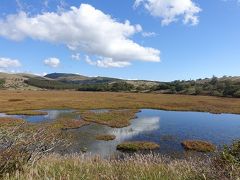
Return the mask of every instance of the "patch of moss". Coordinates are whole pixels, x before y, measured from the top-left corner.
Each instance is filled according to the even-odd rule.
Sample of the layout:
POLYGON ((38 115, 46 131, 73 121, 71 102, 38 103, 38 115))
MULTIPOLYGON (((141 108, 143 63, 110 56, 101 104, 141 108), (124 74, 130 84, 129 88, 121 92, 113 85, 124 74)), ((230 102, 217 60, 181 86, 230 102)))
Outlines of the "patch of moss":
POLYGON ((117 137, 114 135, 105 134, 101 135, 97 135, 96 138, 97 140, 110 141, 115 139, 117 137))
POLYGON ((128 152, 132 152, 146 150, 153 150, 158 149, 161 147, 157 144, 152 142, 140 141, 131 141, 127 142, 124 142, 118 145, 117 146, 117 150, 128 152))
POLYGON ((29 111, 14 111, 8 112, 5 114, 10 115, 25 115, 34 116, 43 115, 47 115, 48 113, 47 112, 37 111, 33 111, 27 110, 29 111))
POLYGON ((92 111, 84 111, 80 112, 81 117, 84 121, 93 122, 109 126, 110 127, 116 128, 120 128, 125 127, 130 125, 130 120, 134 118, 135 118, 135 114, 139 111, 137 110, 109 110, 111 111, 101 113, 97 113, 92 111))
POLYGON ((181 143, 184 148, 184 149, 193 151, 204 152, 214 152, 216 149, 216 147, 212 144, 208 142, 204 141, 196 140, 188 140, 184 141, 181 143))

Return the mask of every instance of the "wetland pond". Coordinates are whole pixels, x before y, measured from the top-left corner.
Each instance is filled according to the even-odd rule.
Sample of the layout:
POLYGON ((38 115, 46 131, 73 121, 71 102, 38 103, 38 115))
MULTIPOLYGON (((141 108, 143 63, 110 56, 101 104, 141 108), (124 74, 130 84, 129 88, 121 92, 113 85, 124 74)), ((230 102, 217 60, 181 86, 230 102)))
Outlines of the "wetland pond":
MULTIPOLYGON (((103 156, 107 156, 120 153, 116 150, 116 146, 120 143, 127 141, 147 141, 154 142, 160 145, 159 150, 154 151, 161 154, 171 155, 176 153, 181 154, 185 152, 181 144, 182 141, 191 139, 208 141, 219 147, 225 144, 231 144, 233 140, 240 138, 240 115, 230 114, 214 114, 198 112, 189 112, 167 111, 159 110, 143 109, 135 115, 138 116, 131 121, 131 125, 123 128, 112 128, 107 126, 94 123, 75 129, 65 130, 65 133, 71 133, 74 138, 72 145, 66 149, 64 149, 64 153, 72 153, 84 151, 93 154, 99 154, 103 156), (115 135, 116 139, 109 141, 96 140, 96 135, 107 134, 115 135)), ((51 121, 63 117, 68 117, 74 119, 81 119, 80 115, 79 115, 72 110, 42 110, 48 113, 48 115, 32 116, 14 115, 6 115, 0 112, 0 117, 11 117, 22 118, 29 122, 33 122, 38 123, 44 121, 51 121)), ((107 110, 92 110, 96 113, 102 113, 107 112, 107 110)))

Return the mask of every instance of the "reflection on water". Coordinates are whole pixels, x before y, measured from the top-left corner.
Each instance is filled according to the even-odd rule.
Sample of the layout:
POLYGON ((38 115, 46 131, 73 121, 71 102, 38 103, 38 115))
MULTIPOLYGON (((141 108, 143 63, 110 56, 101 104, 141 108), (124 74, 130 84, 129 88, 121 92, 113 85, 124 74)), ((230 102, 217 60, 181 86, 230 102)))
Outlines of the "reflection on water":
POLYGON ((18 118, 26 120, 27 122, 38 123, 38 122, 51 121, 55 120, 59 118, 62 118, 67 117, 65 118, 79 119, 80 117, 81 116, 73 112, 75 111, 71 110, 41 110, 41 112, 46 112, 49 114, 45 115, 38 115, 34 116, 24 115, 7 115, 4 113, 0 113, 0 117, 5 117, 18 118))
POLYGON ((105 156, 117 153, 116 146, 123 141, 151 141, 160 144, 160 149, 157 151, 162 154, 167 154, 169 155, 177 153, 184 153, 184 150, 181 145, 181 141, 188 139, 197 139, 209 141, 217 145, 230 144, 232 140, 240 138, 240 116, 231 114, 216 114, 193 112, 177 112, 145 109, 138 113, 137 114, 137 118, 132 121, 130 126, 118 129, 116 128, 111 128, 103 125, 93 124, 81 128, 76 130, 70 130, 69 132, 73 133, 76 138, 68 152, 78 152, 82 149, 87 149, 88 152, 99 154, 105 156), (116 135, 116 139, 108 142, 95 140, 95 136, 101 134, 111 134, 116 135))
POLYGON ((112 154, 116 152, 116 146, 121 142, 133 139, 134 137, 141 136, 141 134, 147 134, 151 132, 152 131, 159 129, 160 121, 160 117, 151 117, 147 118, 143 117, 144 118, 140 118, 133 120, 130 126, 122 128, 111 128, 104 125, 94 124, 88 125, 76 130, 70 130, 75 136, 76 137, 75 141, 72 146, 70 151, 76 151, 78 150, 87 148, 88 152, 90 152, 94 154, 100 154, 104 156, 106 156, 112 154), (116 136, 116 139, 112 141, 104 142, 106 141, 99 141, 95 139, 95 137, 100 134, 111 134, 116 136))

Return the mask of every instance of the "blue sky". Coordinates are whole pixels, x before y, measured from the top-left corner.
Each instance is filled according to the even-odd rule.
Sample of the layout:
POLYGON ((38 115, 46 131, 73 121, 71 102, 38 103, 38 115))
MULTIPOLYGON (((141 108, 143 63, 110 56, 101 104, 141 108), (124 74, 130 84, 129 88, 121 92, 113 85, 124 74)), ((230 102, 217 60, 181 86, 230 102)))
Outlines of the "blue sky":
POLYGON ((195 0, 183 0, 181 5, 175 0, 127 0, 121 1, 99 0, 70 0, 66 1, 54 0, 31 1, 23 0, 1 0, 0 5, 0 71, 11 72, 25 72, 39 74, 58 72, 77 73, 90 76, 104 76, 131 79, 142 79, 168 81, 179 79, 194 79, 207 77, 228 75, 232 76, 239 75, 240 61, 240 3, 236 0, 213 0, 209 1, 195 0), (75 10, 70 7, 74 6, 75 10))

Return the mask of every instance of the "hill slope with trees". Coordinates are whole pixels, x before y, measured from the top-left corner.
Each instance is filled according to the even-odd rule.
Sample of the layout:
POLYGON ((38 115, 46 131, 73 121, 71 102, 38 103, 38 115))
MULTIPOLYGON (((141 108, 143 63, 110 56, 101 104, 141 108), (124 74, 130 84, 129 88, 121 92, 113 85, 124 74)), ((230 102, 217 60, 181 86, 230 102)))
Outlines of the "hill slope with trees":
POLYGON ((215 77, 202 79, 183 81, 175 80, 177 81, 167 82, 150 81, 142 80, 126 80, 114 78, 104 77, 89 77, 76 74, 56 73, 48 74, 44 77, 40 76, 25 74, 12 74, 0 73, 0 88, 3 89, 31 90, 37 90, 41 89, 48 90, 67 90, 90 91, 100 91, 123 92, 147 92, 167 94, 174 94, 197 95, 205 95, 210 96, 229 97, 240 98, 240 77, 237 76, 233 77, 229 77, 225 76, 220 78, 215 77))

